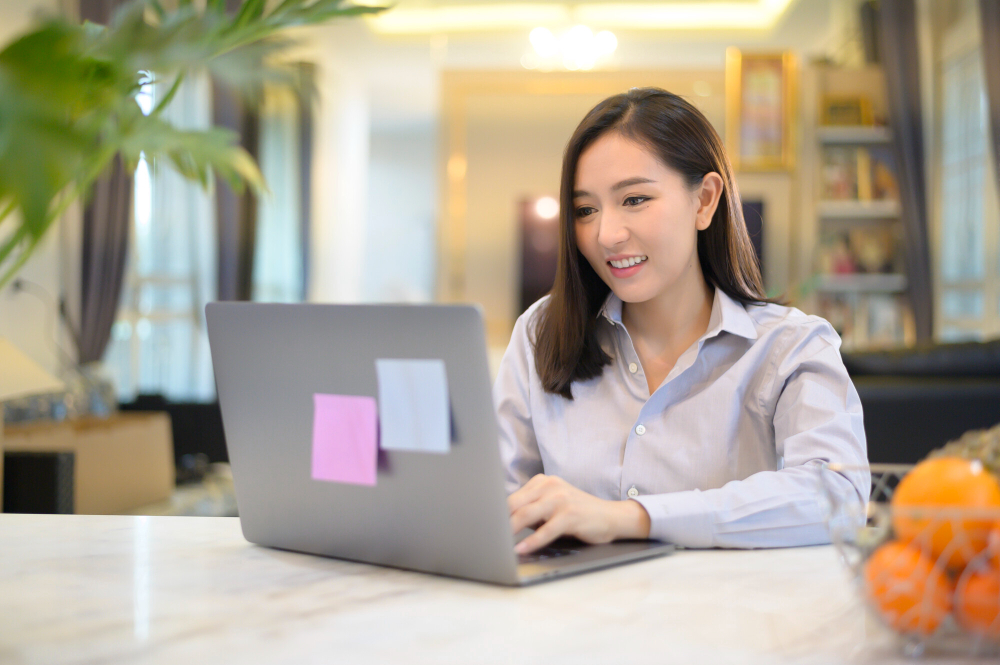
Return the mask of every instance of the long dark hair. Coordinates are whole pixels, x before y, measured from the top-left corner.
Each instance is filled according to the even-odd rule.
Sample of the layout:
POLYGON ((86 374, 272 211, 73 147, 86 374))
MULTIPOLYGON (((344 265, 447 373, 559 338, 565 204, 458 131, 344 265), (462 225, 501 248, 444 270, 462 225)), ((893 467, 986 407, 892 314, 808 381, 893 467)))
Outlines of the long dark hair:
POLYGON ((580 154, 603 134, 613 130, 647 148, 669 167, 680 173, 689 187, 696 187, 710 171, 720 174, 724 188, 710 226, 697 234, 697 248, 701 269, 708 282, 742 304, 760 304, 773 301, 765 297, 760 271, 746 227, 733 173, 721 139, 704 115, 683 98, 658 88, 635 88, 602 101, 585 116, 569 141, 563 159, 560 200, 560 250, 555 283, 548 302, 539 311, 533 340, 536 368, 545 391, 572 399, 571 383, 599 376, 611 359, 600 347, 597 337, 597 315, 610 290, 578 250, 575 237, 573 193, 580 154))

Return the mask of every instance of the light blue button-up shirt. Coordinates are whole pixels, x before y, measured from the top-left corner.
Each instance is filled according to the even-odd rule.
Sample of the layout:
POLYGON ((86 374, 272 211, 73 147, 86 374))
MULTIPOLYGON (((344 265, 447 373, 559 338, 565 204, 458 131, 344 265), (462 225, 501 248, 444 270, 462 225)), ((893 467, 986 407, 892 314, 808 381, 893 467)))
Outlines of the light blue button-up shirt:
POLYGON ((682 354, 662 384, 650 395, 643 369, 621 317, 622 301, 611 293, 598 316, 599 343, 612 360, 600 377, 572 384, 573 401, 545 392, 537 374, 529 335, 534 335, 533 316, 546 299, 537 302, 517 320, 494 386, 502 455, 507 471, 507 490, 511 493, 538 473, 558 476, 590 494, 609 500, 634 499, 642 504, 651 518, 650 537, 689 547, 767 547, 829 543, 818 466, 824 462, 838 462, 859 470, 843 473, 841 492, 867 498, 870 487, 862 407, 839 354, 840 338, 826 320, 775 304, 744 306, 716 288, 707 332, 682 354))

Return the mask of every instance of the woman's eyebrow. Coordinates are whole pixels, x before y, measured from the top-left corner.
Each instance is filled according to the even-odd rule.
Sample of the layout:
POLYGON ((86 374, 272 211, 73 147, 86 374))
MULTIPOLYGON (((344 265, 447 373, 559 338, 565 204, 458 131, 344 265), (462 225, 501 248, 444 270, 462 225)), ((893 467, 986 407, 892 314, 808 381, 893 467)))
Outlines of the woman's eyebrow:
MULTIPOLYGON (((623 180, 612 186, 611 191, 617 191, 624 188, 638 184, 651 183, 655 183, 656 181, 645 177, 637 176, 623 180)), ((576 198, 590 196, 589 192, 582 190, 575 190, 573 193, 573 198, 576 198)))
POLYGON ((656 181, 648 178, 637 176, 621 181, 612 187, 612 191, 616 191, 636 184, 653 183, 656 181))

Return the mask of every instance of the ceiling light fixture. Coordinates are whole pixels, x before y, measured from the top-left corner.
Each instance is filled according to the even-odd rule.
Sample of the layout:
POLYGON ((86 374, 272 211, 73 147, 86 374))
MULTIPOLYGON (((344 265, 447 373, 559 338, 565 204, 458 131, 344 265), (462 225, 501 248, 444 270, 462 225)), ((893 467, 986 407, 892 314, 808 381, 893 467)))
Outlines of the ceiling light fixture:
POLYGON ((570 28, 557 37, 552 31, 544 27, 535 27, 528 36, 533 50, 521 57, 521 65, 527 69, 551 70, 559 66, 571 71, 592 69, 598 62, 611 56, 617 48, 617 39, 613 33, 603 30, 595 34, 592 29, 585 25, 577 25, 570 28))

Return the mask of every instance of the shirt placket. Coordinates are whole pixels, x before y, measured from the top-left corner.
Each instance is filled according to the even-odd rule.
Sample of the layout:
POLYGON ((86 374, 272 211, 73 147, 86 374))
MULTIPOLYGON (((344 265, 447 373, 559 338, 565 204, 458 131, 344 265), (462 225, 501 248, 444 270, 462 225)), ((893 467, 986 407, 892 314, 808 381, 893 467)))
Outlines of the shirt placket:
POLYGON ((645 402, 649 397, 648 388, 644 372, 628 333, 624 326, 621 322, 614 322, 616 337, 618 342, 619 354, 625 370, 623 376, 631 391, 645 402))
MULTIPOLYGON (((704 337, 684 352, 661 385, 646 400, 630 430, 626 443, 623 459, 620 488, 620 500, 636 499, 641 493, 638 473, 632 469, 631 459, 641 454, 640 449, 643 439, 659 434, 665 436, 657 430, 662 427, 664 420, 662 416, 668 405, 671 383, 694 364, 704 344, 704 337)), ((644 374, 627 331, 621 326, 621 332, 623 336, 621 345, 630 364, 635 363, 637 371, 633 372, 629 365, 629 375, 646 386, 644 374)))

